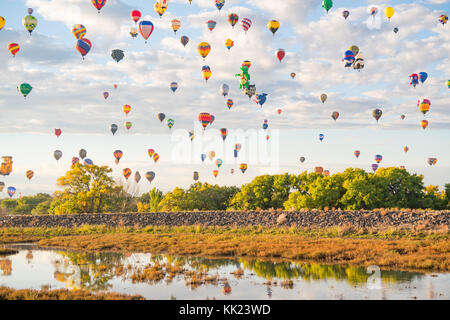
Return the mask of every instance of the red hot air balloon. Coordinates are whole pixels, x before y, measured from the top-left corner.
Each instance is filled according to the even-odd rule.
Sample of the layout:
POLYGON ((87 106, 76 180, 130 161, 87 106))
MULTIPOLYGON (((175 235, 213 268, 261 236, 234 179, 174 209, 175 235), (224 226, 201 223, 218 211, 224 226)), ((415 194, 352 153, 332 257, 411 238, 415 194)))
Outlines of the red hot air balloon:
POLYGON ((98 10, 98 13, 100 13, 100 11, 106 3, 106 0, 92 0, 92 3, 94 7, 98 10))
POLYGON ((131 13, 131 17, 134 22, 137 23, 141 17, 141 12, 137 10, 133 10, 131 13))
POLYGON ((276 52, 276 56, 280 62, 280 64, 282 60, 285 56, 285 51, 282 49, 278 49, 276 52))
POLYGON ((206 129, 207 125, 211 123, 211 115, 208 113, 200 113, 198 116, 198 120, 199 120, 204 130, 206 129))
POLYGON ((84 38, 77 40, 76 47, 77 50, 82 56, 83 61, 86 55, 90 50, 92 46, 92 44, 89 39, 84 38))
POLYGON ((58 139, 59 137, 60 136, 62 132, 61 129, 56 129, 55 127, 54 132, 54 133, 57 137, 58 139))
POLYGON ((282 113, 282 109, 277 109, 277 113, 280 115, 282 113))

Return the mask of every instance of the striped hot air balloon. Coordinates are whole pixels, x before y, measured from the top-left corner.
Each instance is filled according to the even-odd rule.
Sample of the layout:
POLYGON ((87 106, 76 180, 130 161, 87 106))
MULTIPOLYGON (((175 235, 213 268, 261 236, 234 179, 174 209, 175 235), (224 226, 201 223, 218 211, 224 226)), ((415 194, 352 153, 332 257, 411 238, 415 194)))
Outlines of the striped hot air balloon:
POLYGON ((211 49, 211 47, 209 43, 205 42, 201 42, 200 44, 199 42, 197 49, 199 54, 202 56, 203 60, 205 60, 205 58, 209 53, 211 49))
POLYGON ((79 164, 79 158, 77 157, 72 157, 71 165, 73 166, 77 164, 78 162, 79 164))
POLYGON ((10 43, 8 46, 9 53, 10 52, 13 56, 14 58, 16 54, 20 51, 20 47, 19 44, 15 43, 10 43))
POLYGON ((239 19, 238 15, 234 13, 230 13, 228 16, 228 21, 232 27, 233 29, 234 27, 238 21, 239 19))
POLYGON ((336 121, 337 120, 339 116, 339 112, 335 111, 334 113, 333 111, 331 116, 334 121, 336 121))
POLYGON ((212 31, 215 27, 216 25, 216 21, 212 20, 208 20, 206 23, 209 30, 212 31))
POLYGON ((247 164, 243 163, 239 165, 241 166, 239 167, 243 174, 244 172, 245 174, 245 170, 246 171, 248 167, 247 164))
POLYGON ((139 22, 139 31, 142 36, 145 40, 145 42, 146 44, 148 39, 152 33, 154 29, 154 26, 152 22, 147 20, 146 20, 139 22))
POLYGON ((122 157, 123 156, 123 152, 120 150, 115 150, 113 153, 114 157, 116 160, 116 164, 118 164, 118 163, 122 157))
POLYGON ((354 153, 354 154, 357 159, 360 155, 360 151, 359 150, 355 150, 354 153))
POLYGON ((77 51, 81 54, 83 61, 84 59, 84 58, 90 50, 92 46, 91 41, 85 38, 82 38, 77 41, 76 46, 77 51))
POLYGON ((152 158, 155 152, 155 150, 153 149, 148 149, 148 154, 150 157, 151 158, 152 158))
POLYGON ((124 169, 123 170, 123 176, 124 176, 127 181, 128 179, 131 175, 132 174, 132 170, 130 168, 126 168, 124 169))
POLYGON ((210 124, 211 120, 211 115, 208 113, 201 113, 198 115, 198 119, 202 126, 204 130, 205 130, 208 125, 210 124))
POLYGON ((182 36, 180 39, 180 41, 184 47, 186 46, 189 41, 189 38, 186 36, 182 36))
POLYGON ((202 73, 203 77, 205 80, 207 82, 209 78, 210 78, 212 73, 209 66, 206 65, 202 67, 202 73))
POLYGON ((78 40, 83 39, 86 34, 87 31, 85 27, 81 24, 75 24, 72 29, 72 33, 75 37, 78 40))
POLYGON ((431 103, 429 99, 424 99, 426 98, 419 100, 417 106, 419 107, 419 111, 421 111, 424 115, 429 111, 431 103))
POLYGON ((98 13, 100 13, 100 11, 106 3, 106 0, 92 0, 92 3, 94 7, 98 10, 98 13))
POLYGON ((27 172, 26 170, 26 176, 30 181, 31 179, 34 175, 34 172, 32 170, 28 170, 27 172))
POLYGON ((177 19, 174 19, 171 21, 171 25, 172 29, 176 35, 176 32, 180 29, 181 25, 181 21, 177 19))
POLYGON ((225 141, 226 138, 228 134, 228 130, 225 128, 221 128, 220 131, 223 141, 225 141))
POLYGON ((241 21, 241 26, 242 28, 245 32, 246 33, 251 26, 252 25, 252 21, 251 20, 247 18, 243 18, 241 21))
POLYGON ((172 119, 167 119, 166 123, 170 130, 171 130, 171 129, 173 126, 175 121, 172 119))
POLYGON ((159 159, 159 154, 158 153, 154 153, 153 155, 153 159, 156 164, 159 159))
POLYGON ((232 107, 234 103, 232 99, 227 99, 226 104, 229 109, 231 109, 231 107, 232 107))
POLYGON ((170 89, 174 92, 176 91, 178 87, 178 83, 176 82, 172 82, 170 85, 170 89))
POLYGON ((382 155, 375 155, 375 160, 378 164, 379 163, 382 161, 382 155))

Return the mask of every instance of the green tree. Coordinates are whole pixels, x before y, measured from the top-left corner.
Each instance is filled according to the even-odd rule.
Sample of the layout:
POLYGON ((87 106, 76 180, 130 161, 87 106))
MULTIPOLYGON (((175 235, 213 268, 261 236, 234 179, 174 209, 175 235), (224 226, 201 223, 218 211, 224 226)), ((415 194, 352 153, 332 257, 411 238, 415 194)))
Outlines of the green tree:
POLYGON ((138 213, 139 212, 156 212, 160 211, 160 204, 164 196, 163 192, 156 188, 154 188, 147 193, 146 193, 141 196, 137 204, 138 213))

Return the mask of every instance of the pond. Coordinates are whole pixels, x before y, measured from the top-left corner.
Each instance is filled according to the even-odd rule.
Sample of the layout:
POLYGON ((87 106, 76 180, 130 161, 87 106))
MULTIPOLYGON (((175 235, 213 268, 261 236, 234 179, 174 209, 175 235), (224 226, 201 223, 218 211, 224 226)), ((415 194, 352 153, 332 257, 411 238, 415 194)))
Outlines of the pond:
POLYGON ((340 266, 311 263, 274 261, 242 258, 238 259, 212 259, 197 257, 183 257, 137 253, 89 252, 79 252, 41 248, 34 245, 8 245, 19 253, 0 257, 0 286, 6 286, 18 289, 65 288, 74 289, 83 288, 95 291, 107 291, 130 294, 138 294, 148 299, 342 299, 449 299, 450 289, 450 273, 428 273, 382 270, 375 266, 368 267, 340 266))

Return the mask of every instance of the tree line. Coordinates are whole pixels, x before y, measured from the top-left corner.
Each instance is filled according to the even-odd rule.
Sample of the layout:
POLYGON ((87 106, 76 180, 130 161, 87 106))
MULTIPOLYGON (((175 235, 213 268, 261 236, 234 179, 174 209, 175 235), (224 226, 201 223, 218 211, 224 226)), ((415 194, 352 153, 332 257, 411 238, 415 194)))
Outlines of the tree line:
POLYGON ((417 208, 441 210, 450 208, 450 183, 445 185, 445 190, 439 190, 438 186, 424 186, 422 175, 412 174, 403 169, 395 167, 379 168, 376 173, 368 173, 361 169, 349 168, 342 172, 327 176, 315 172, 309 173, 305 171, 297 175, 293 174, 263 175, 255 177, 252 181, 239 187, 214 185, 207 183, 195 182, 186 189, 177 187, 166 194, 155 188, 140 196, 134 195, 129 185, 118 183, 110 176, 112 169, 106 166, 75 164, 64 176, 57 179, 57 184, 64 189, 51 195, 40 193, 33 196, 25 196, 18 199, 5 199, 0 201, 0 212, 11 214, 66 214, 89 213, 141 212, 209 210, 234 210, 283 209, 288 210, 337 208, 351 210, 383 208, 417 208))

